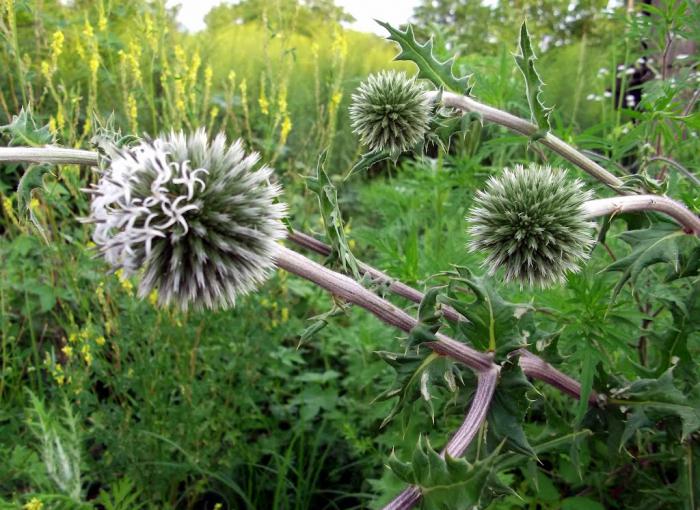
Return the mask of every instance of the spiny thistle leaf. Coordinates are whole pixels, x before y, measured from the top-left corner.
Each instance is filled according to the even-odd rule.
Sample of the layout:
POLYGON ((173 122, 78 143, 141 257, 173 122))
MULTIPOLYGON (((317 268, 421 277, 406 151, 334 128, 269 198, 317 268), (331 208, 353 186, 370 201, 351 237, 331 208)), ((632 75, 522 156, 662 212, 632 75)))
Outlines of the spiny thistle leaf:
POLYGON ((401 153, 414 149, 421 144, 430 125, 431 113, 431 101, 427 98, 421 85, 412 78, 408 78, 406 74, 393 71, 385 71, 369 76, 352 96, 352 104, 349 109, 353 130, 360 138, 361 143, 371 151, 379 153, 387 152, 395 161, 401 153))
POLYGON ((210 141, 204 129, 192 134, 175 133, 153 140, 146 140, 131 148, 115 150, 115 155, 97 183, 88 192, 93 194, 90 217, 85 220, 95 224, 93 240, 108 263, 126 274, 140 274, 139 296, 144 297, 156 290, 160 306, 173 304, 182 309, 223 308, 234 306, 236 297, 250 292, 265 281, 274 268, 278 240, 285 237, 286 230, 282 221, 287 207, 277 201, 281 187, 268 183, 273 170, 265 166, 255 170, 259 157, 256 153, 246 155, 240 141, 228 146, 222 134, 210 141))
POLYGON ((460 94, 468 95, 471 89, 469 81, 472 75, 458 77, 453 74, 452 70, 455 60, 455 56, 441 63, 433 54, 433 37, 421 45, 416 39, 412 25, 408 25, 404 31, 394 28, 388 23, 375 20, 390 33, 388 39, 397 42, 401 49, 395 60, 413 61, 418 67, 418 78, 428 79, 437 87, 460 94))
POLYGON ((23 107, 18 114, 13 116, 12 121, 6 125, 0 126, 0 133, 6 133, 9 138, 9 146, 27 146, 38 147, 55 143, 55 139, 50 130, 48 125, 39 127, 36 123, 30 107, 25 108, 23 107))
POLYGON ((579 271, 581 262, 587 259, 593 242, 592 231, 594 224, 584 219, 584 203, 591 198, 591 191, 584 191, 581 180, 568 180, 564 171, 532 165, 527 170, 518 164, 513 170, 507 168, 500 177, 490 177, 484 191, 479 191, 468 216, 470 240, 469 250, 486 252, 485 264, 490 274, 495 274, 499 268, 505 268, 505 281, 516 281, 523 285, 545 287, 564 282, 567 273, 579 271))
MULTIPOLYGON (((613 401, 624 401, 624 405, 628 406, 633 409, 641 409, 646 416, 653 417, 654 423, 665 416, 677 416, 681 422, 681 439, 683 440, 700 428, 700 402, 696 402, 697 396, 689 397, 675 386, 672 366, 657 379, 639 379, 622 388, 612 392, 613 401)), ((627 426, 633 426, 629 422, 627 426)))
POLYGON ((613 290, 613 299, 617 296, 627 282, 635 283, 641 273, 652 265, 663 262, 668 263, 671 267, 670 279, 676 274, 683 274, 681 262, 686 266, 694 264, 692 258, 688 260, 699 246, 700 242, 696 236, 688 236, 673 223, 659 223, 649 228, 624 232, 618 237, 632 247, 631 253, 608 266, 605 270, 621 272, 622 276, 613 290), (682 257, 681 253, 687 253, 687 256, 682 257))
POLYGON ((460 458, 455 459, 447 455, 443 456, 434 450, 425 436, 421 436, 413 453, 411 462, 402 462, 392 453, 388 465, 395 475, 405 482, 418 487, 423 497, 422 508, 433 510, 464 510, 483 507, 484 499, 489 499, 489 492, 502 489, 494 474, 499 452, 498 450, 482 460, 472 463, 460 458))
POLYGON ((307 177, 307 186, 318 196, 320 212, 325 229, 327 240, 333 248, 330 257, 331 262, 338 261, 344 271, 351 272, 354 277, 360 279, 360 274, 356 260, 350 249, 345 235, 344 224, 338 202, 337 190, 324 168, 327 152, 323 151, 319 156, 317 164, 316 177, 307 177))
POLYGON ((519 53, 515 55, 516 64, 524 76, 525 81, 527 98, 531 113, 532 120, 538 127, 540 131, 539 137, 549 132, 551 128, 549 117, 551 113, 552 109, 544 105, 541 99, 542 89, 543 83, 535 67, 536 57, 532 48, 530 36, 528 32, 526 22, 523 22, 520 29, 519 42, 519 53))

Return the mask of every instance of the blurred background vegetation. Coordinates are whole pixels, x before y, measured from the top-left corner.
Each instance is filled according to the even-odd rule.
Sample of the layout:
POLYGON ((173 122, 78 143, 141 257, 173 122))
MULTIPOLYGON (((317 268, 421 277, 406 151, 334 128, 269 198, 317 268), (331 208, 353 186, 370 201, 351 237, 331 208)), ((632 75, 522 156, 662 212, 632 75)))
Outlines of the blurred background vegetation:
MULTIPOLYGON (((88 207, 81 189, 93 176, 89 169, 70 165, 39 175, 26 219, 19 215, 16 189, 24 167, 0 164, 0 508, 64 508, 225 510, 237 508, 322 509, 379 507, 401 486, 383 467, 392 449, 408 455, 419 432, 429 431, 437 446, 460 421, 465 402, 447 402, 434 422, 424 409, 380 429, 391 402, 372 402, 393 381, 393 373, 374 351, 401 349, 395 333, 356 309, 336 317, 310 340, 299 342, 310 318, 333 308, 332 300, 306 282, 278 273, 261 292, 241 300, 235 311, 184 314, 155 308, 150 300, 135 300, 133 284, 91 257, 89 228, 76 220, 88 207)), ((323 149, 330 151, 326 169, 339 187, 348 236, 357 256, 422 289, 433 274, 457 264, 478 268, 479 256, 467 253, 463 219, 474 191, 495 168, 546 157, 501 128, 473 123, 465 136, 435 158, 406 158, 397 165, 378 164, 365 175, 342 181, 361 153, 350 128, 347 110, 353 91, 369 73, 390 68, 414 72, 411 64, 392 61, 397 48, 380 37, 343 28, 350 16, 330 0, 249 0, 212 9, 201 32, 190 34, 177 27, 174 10, 157 0, 0 0, 0 127, 1 145, 56 144, 86 148, 109 122, 127 135, 203 127, 242 139, 273 165, 284 184, 295 228, 322 233, 315 197, 304 185, 323 149), (16 117, 24 105, 33 115, 16 117)), ((554 124, 558 135, 630 167, 657 142, 672 157, 698 166, 698 134, 664 127, 627 97, 644 85, 623 86, 645 72, 663 53, 663 34, 683 28, 684 37, 697 40, 699 27, 676 15, 652 22, 602 0, 480 3, 456 0, 423 1, 414 13, 420 37, 434 35, 439 55, 459 54, 456 70, 474 73, 474 95, 489 104, 529 118, 522 82, 513 61, 518 27, 525 17, 538 44, 547 105, 555 105, 554 124)), ((503 479, 519 492, 494 508, 680 508, 686 498, 676 487, 683 479, 672 462, 686 450, 649 451, 661 459, 652 472, 631 466, 626 451, 609 451, 604 433, 583 442, 581 457, 553 453, 539 471, 532 463, 514 468, 503 479)), ((504 290, 509 296, 562 310, 560 348, 569 355, 562 367, 578 375, 581 338, 604 342, 603 365, 610 372, 639 375, 624 336, 645 317, 631 298, 611 311, 606 301, 616 277, 598 272, 610 261, 599 249, 582 276, 573 277, 568 287, 532 295, 512 287, 504 290)), ((548 399, 531 410, 529 434, 544 439, 554 431, 571 431, 574 413, 567 398, 544 389, 548 399)), ((698 86, 697 57, 680 58, 649 97, 664 99, 663 87, 675 86, 677 99, 698 86)), ((697 208, 697 195, 675 174, 668 176, 674 190, 697 208)), ((674 320, 666 311, 657 318, 660 331, 674 320)), ((635 448, 644 451, 647 438, 640 435, 635 448)), ((680 105, 661 105, 671 115, 680 105)))

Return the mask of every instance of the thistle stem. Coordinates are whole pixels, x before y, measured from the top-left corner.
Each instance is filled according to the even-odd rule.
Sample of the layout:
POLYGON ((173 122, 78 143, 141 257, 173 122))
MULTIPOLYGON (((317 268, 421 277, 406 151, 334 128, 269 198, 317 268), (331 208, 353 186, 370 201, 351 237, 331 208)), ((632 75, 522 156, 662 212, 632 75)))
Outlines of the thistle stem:
POLYGON ((45 146, 47 147, 0 147, 0 162, 34 163, 37 164, 71 164, 93 166, 98 165, 98 153, 93 151, 45 146))
MULTIPOLYGON (((447 454, 454 458, 462 456, 485 420, 496 388, 499 376, 500 367, 494 366, 491 370, 479 373, 476 391, 468 412, 462 424, 449 441, 441 455, 447 454)), ((382 510, 409 510, 420 501, 421 495, 420 489, 415 486, 410 486, 403 491, 382 510)))
POLYGON ((664 213, 673 219, 689 233, 700 236, 700 218, 682 204, 665 196, 657 195, 629 195, 629 196, 598 199, 592 200, 585 203, 585 215, 589 218, 629 212, 652 211, 664 213))
MULTIPOLYGON (((442 103, 449 107, 455 108, 467 112, 474 112, 479 114, 486 120, 506 127, 516 132, 529 137, 535 136, 540 130, 536 125, 509 113, 481 103, 469 97, 446 91, 431 91, 425 93, 432 99, 441 98, 442 103)), ((575 165, 579 167, 612 189, 617 193, 623 195, 627 193, 622 190, 623 181, 589 158, 551 133, 547 134, 537 140, 575 165)))
MULTIPOLYGON (((518 349, 515 353, 520 355, 519 364, 524 373, 529 377, 540 380, 575 398, 580 400, 580 384, 572 378, 561 372, 534 354, 524 349, 518 349), (529 355, 526 360, 521 356, 524 351, 529 355)), ((321 255, 328 256, 331 252, 331 247, 320 241, 306 234, 294 231, 287 238, 301 247, 309 249, 321 255)), ((422 301, 424 294, 402 283, 400 287, 389 286, 390 290, 401 297, 418 304, 422 301), (410 293, 404 290, 410 288, 410 293)), ((365 272, 371 275, 378 275, 374 281, 385 283, 391 283, 396 282, 380 271, 362 262, 358 261, 365 272)), ((466 320, 453 309, 454 314, 444 314, 451 321, 466 320)), ((442 353, 440 344, 435 344, 430 347, 436 352, 442 353)), ((595 403, 596 397, 593 393, 591 403, 595 403)))
MULTIPOLYGON (((417 320, 399 308, 365 288, 354 280, 346 276, 335 272, 286 247, 280 246, 277 256, 277 263, 278 267, 312 282, 324 289, 348 302, 362 307, 384 322, 408 333, 417 325, 417 320)), ((430 343, 432 348, 443 355, 448 356, 464 364, 479 373, 493 369, 494 365, 491 355, 480 352, 441 333, 437 333, 435 342, 430 343)))

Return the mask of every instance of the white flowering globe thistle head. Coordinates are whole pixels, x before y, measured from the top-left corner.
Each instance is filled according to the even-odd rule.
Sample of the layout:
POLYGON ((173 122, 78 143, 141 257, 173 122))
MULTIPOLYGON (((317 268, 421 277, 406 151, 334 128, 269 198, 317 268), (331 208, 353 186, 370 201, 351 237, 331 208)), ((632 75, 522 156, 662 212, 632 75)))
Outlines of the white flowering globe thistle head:
POLYGON ((203 129, 193 134, 172 133, 153 140, 146 140, 133 147, 116 151, 110 164, 90 191, 93 195, 89 221, 95 224, 93 240, 108 263, 116 269, 122 269, 126 275, 140 273, 139 296, 144 297, 156 290, 160 306, 174 305, 181 309, 228 308, 234 305, 237 297, 254 289, 266 280, 275 266, 275 257, 278 247, 277 241, 285 237, 283 221, 287 207, 278 201, 281 188, 269 182, 273 170, 266 166, 258 167, 258 153, 245 154, 240 140, 229 146, 221 133, 211 141, 203 129))
POLYGON ((427 98, 421 85, 413 78, 408 78, 404 72, 385 71, 369 76, 352 96, 352 104, 350 108, 350 116, 353 130, 360 138, 361 143, 374 152, 387 151, 395 158, 401 153, 410 150, 423 141, 431 120, 431 100, 427 98))
POLYGON ((578 272, 581 263, 587 259, 593 243, 593 223, 585 219, 584 203, 592 198, 591 192, 584 190, 582 181, 568 179, 565 172, 544 166, 532 165, 528 168, 518 165, 512 169, 505 169, 501 175, 489 179, 484 190, 477 192, 473 205, 467 217, 470 237, 469 250, 486 253, 485 265, 491 275, 503 267, 506 281, 514 281, 524 285, 545 287, 565 282, 567 272, 578 272))

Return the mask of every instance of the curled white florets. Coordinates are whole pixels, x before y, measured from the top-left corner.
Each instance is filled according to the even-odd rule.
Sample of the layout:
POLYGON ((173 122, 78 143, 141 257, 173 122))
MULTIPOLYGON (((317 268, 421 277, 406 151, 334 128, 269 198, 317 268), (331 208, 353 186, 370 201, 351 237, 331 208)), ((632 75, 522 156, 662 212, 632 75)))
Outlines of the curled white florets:
POLYGON ((174 304, 182 309, 225 308, 233 306, 237 297, 254 289, 266 280, 275 266, 277 241, 285 237, 283 221, 287 206, 277 202, 281 188, 268 182, 273 170, 265 165, 255 170, 260 156, 256 153, 246 155, 240 140, 229 146, 221 134, 210 141, 204 129, 191 135, 175 133, 153 140, 143 141, 134 147, 118 151, 96 185, 89 190, 93 195, 89 222, 95 223, 93 239, 106 261, 115 269, 122 269, 127 276, 141 272, 138 295, 143 298, 156 289, 160 305, 174 304))
POLYGON ((488 179, 485 190, 478 192, 468 216, 470 240, 469 249, 487 254, 485 262, 490 274, 494 274, 499 268, 505 268, 505 281, 515 281, 532 286, 544 287, 563 282, 568 272, 578 272, 580 264, 588 258, 590 249, 594 242, 592 235, 594 224, 586 219, 584 205, 592 196, 591 192, 584 190, 582 181, 568 179, 564 171, 536 165, 525 168, 521 164, 512 169, 505 169, 502 175, 488 179))

